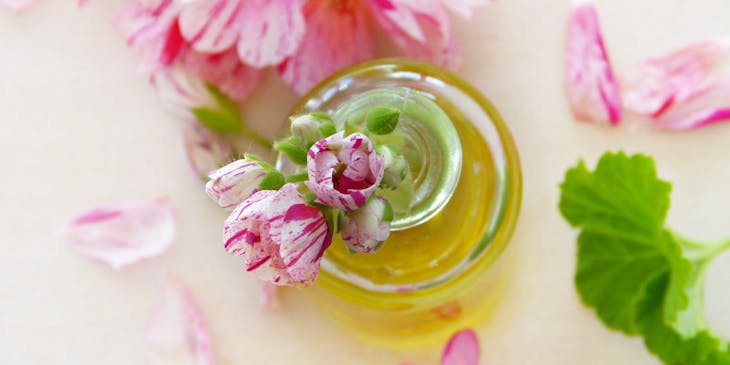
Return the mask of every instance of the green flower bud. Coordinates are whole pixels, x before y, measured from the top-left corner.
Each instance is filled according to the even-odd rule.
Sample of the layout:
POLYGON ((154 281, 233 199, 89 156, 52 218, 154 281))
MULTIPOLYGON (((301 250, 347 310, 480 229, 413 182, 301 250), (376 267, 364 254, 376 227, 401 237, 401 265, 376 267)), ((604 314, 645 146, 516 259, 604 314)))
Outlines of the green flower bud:
POLYGON ((397 189, 398 187, 407 176, 409 171, 409 165, 403 156, 399 154, 392 148, 388 146, 381 145, 381 146, 376 147, 376 152, 384 158, 384 164, 385 168, 383 177, 380 183, 384 186, 393 189, 397 189))
POLYGON ((306 165, 307 161, 307 151, 301 144, 297 137, 292 136, 283 140, 274 143, 274 148, 286 154, 289 159, 294 163, 302 165, 306 165))
POLYGON ((292 135, 298 139, 302 144, 308 148, 316 142, 337 132, 333 121, 327 114, 316 112, 310 114, 299 116, 292 118, 290 127, 292 135))

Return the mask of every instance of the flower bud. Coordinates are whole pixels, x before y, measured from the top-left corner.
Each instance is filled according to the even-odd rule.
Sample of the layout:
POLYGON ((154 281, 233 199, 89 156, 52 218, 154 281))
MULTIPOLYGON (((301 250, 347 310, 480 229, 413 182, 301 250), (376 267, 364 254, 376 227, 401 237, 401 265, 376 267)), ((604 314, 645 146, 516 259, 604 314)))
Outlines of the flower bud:
POLYGON ((293 118, 291 122, 291 133, 304 145, 308 148, 313 144, 319 140, 335 133, 336 132, 334 123, 328 115, 321 113, 313 113, 293 118))
POLYGON ((243 159, 235 161, 213 172, 209 175, 210 179, 206 185, 206 193, 223 208, 228 209, 234 208, 246 199, 252 194, 259 190, 259 186, 269 173, 259 162, 247 157, 243 159))
POLYGON ((384 158, 384 174, 381 183, 383 186, 393 189, 397 189, 408 174, 409 170, 409 165, 403 156, 397 153, 393 148, 383 145, 376 147, 377 153, 384 158))
POLYGON ((341 215, 340 222, 341 229, 340 233, 343 240, 350 250, 355 252, 366 253, 375 252, 389 236, 390 232, 390 223, 393 218, 393 213, 389 203, 384 199, 380 197, 373 197, 361 208, 353 211, 345 212, 341 215))

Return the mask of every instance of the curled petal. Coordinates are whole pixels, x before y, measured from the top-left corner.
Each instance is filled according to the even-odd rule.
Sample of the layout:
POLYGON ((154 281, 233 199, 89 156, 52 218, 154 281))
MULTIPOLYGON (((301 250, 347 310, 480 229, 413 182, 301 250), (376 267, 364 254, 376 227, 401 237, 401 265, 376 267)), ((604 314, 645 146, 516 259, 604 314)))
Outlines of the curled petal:
POLYGON ((726 75, 725 77, 711 83, 697 90, 682 103, 676 103, 659 116, 652 119, 653 127, 660 129, 673 130, 684 130, 697 128, 715 123, 721 121, 730 120, 730 75, 726 75))
POLYGON ((24 10, 31 6, 36 1, 34 0, 0 0, 0 4, 14 11, 15 11, 19 12, 24 10))
POLYGON ((456 13, 466 18, 471 17, 473 9, 478 7, 485 6, 491 3, 493 0, 442 0, 442 3, 451 10, 456 13))
POLYGON ((384 160, 373 149, 371 141, 364 134, 356 133, 346 136, 341 132, 316 142, 310 149, 307 158, 308 180, 304 183, 317 197, 316 202, 335 208, 348 211, 362 207, 381 182, 384 172, 384 160))
POLYGON ((444 349, 441 361, 441 365, 478 365, 480 356, 480 348, 478 339, 476 333, 470 329, 466 329, 460 331, 452 336, 444 349))
POLYGON ((451 69, 458 69, 462 62, 461 50, 451 33, 449 17, 441 2, 437 0, 426 0, 422 1, 408 0, 376 0, 371 2, 371 11, 377 23, 390 38, 410 57, 425 61, 432 62, 451 69))
POLYGON ((213 365, 213 359, 208 329, 202 314, 190 291, 181 281, 168 277, 165 282, 160 296, 154 307, 146 335, 146 345, 148 361, 154 365, 213 365))
POLYGON ((242 22, 237 47, 238 54, 243 62, 254 67, 261 67, 278 64, 297 50, 305 32, 304 18, 302 12, 303 0, 259 0, 245 3, 240 15, 242 22))
POLYGON ((366 9, 360 2, 349 1, 345 2, 324 0, 310 0, 305 4, 303 11, 306 24, 306 32, 295 54, 279 65, 278 70, 282 77, 292 88, 297 94, 303 94, 310 90, 313 86, 341 68, 372 58, 374 51, 373 43, 368 27, 366 9))
POLYGON ((313 282, 318 274, 322 255, 331 242, 332 237, 324 215, 317 208, 307 205, 295 185, 290 183, 285 185, 278 191, 267 190, 256 192, 238 206, 226 220, 224 231, 225 246, 229 253, 241 256, 248 271, 253 273, 263 280, 278 285, 307 285, 313 282))
POLYGON ((206 185, 206 193, 224 209, 232 209, 242 202, 252 194, 257 191, 259 186, 267 174, 266 169, 258 162, 247 159, 240 159, 210 173, 210 179, 206 185))
POLYGON ((279 305, 279 286, 266 282, 262 282, 260 285, 259 297, 260 307, 263 312, 269 312, 273 311, 277 309, 279 305))
POLYGON ((245 99, 255 89, 259 82, 261 77, 261 70, 247 66, 240 61, 234 49, 231 49, 223 53, 209 55, 190 50, 181 56, 183 67, 192 74, 214 85, 233 100, 238 101, 245 99))
POLYGON ((576 0, 569 18, 567 36, 566 59, 566 85, 569 104, 576 119, 587 121, 616 124, 621 120, 621 105, 619 89, 615 80, 604 45, 595 9, 591 0, 576 0))
POLYGON ((340 234, 343 240, 350 250, 363 253, 368 253, 376 251, 389 236, 390 232, 390 221, 393 217, 386 199, 377 197, 368 201, 362 208, 342 214, 340 222, 341 228, 340 234))
POLYGON ((200 78, 194 77, 180 67, 174 67, 167 69, 161 69, 153 73, 150 78, 151 84, 155 87, 158 96, 164 105, 174 114, 182 118, 190 120, 195 120, 195 116, 191 113, 192 108, 214 105, 217 103, 208 90, 204 81, 200 78))
POLYGON ((677 103, 681 103, 694 95, 697 90, 705 86, 717 64, 727 53, 730 42, 726 40, 711 40, 691 44, 680 49, 657 57, 653 57, 627 68, 621 75, 620 79, 624 106, 628 109, 640 114, 657 117, 677 103))
POLYGON ((244 0, 198 0, 186 3, 180 13, 179 24, 181 33, 185 40, 191 44, 194 50, 205 53, 219 53, 231 47, 235 42, 241 30, 243 20, 240 16, 241 10, 244 6, 244 0))
POLYGON ((153 72, 161 68, 169 67, 177 58, 181 51, 186 47, 176 21, 182 7, 178 1, 147 1, 141 0, 132 3, 117 16, 114 21, 114 26, 126 39, 130 47, 143 55, 142 69, 147 72, 153 72))
POLYGON ((190 122, 184 127, 183 132, 184 151, 191 170, 203 180, 207 179, 209 173, 210 173, 229 161, 233 158, 233 150, 229 142, 221 135, 215 133, 195 122, 190 122))
POLYGON ((102 261, 115 269, 119 269, 140 260, 156 256, 166 251, 172 242, 175 223, 174 210, 171 202, 167 197, 146 201, 130 201, 100 206, 88 211, 74 219, 64 230, 64 235, 82 255, 102 261))

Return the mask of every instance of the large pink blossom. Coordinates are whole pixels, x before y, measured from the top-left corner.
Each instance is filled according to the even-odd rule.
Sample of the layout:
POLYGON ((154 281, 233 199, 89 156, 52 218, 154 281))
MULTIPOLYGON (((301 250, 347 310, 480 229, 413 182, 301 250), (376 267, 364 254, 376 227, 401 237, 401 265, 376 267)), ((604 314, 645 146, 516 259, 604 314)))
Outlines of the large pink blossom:
POLYGON ((461 52, 451 33, 447 8, 469 17, 472 8, 488 3, 488 0, 196 0, 187 1, 165 0, 137 0, 118 17, 116 24, 133 48, 143 54, 145 69, 151 70, 181 64, 196 75, 217 86, 235 100, 245 97, 257 84, 261 67, 276 66, 283 79, 298 93, 303 93, 332 73, 346 66, 375 57, 371 28, 376 27, 383 31, 407 56, 453 68, 461 64, 461 52))
POLYGON ((333 239, 325 217, 319 209, 306 204, 302 195, 298 192, 295 184, 285 184, 279 191, 265 190, 256 192, 238 206, 226 220, 224 229, 225 249, 231 254, 239 256, 243 259, 246 269, 265 281, 279 285, 309 285, 317 277, 322 256, 333 239))
POLYGON ((348 211, 357 209, 363 206, 380 184, 384 173, 384 160, 374 151, 372 143, 366 136, 360 133, 354 133, 345 137, 342 131, 314 144, 307 153, 307 167, 309 180, 305 182, 306 186, 317 195, 317 202, 334 208, 348 211))

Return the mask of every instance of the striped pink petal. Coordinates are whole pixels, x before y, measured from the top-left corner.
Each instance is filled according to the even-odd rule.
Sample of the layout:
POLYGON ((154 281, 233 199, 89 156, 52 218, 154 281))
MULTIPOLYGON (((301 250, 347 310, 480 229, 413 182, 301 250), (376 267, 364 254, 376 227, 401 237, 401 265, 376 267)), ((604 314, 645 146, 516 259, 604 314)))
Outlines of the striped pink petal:
POLYGON ((598 19, 592 0, 575 0, 570 14, 567 33, 566 62, 566 83, 568 100, 573 114, 577 119, 592 122, 618 124, 622 116, 621 103, 619 89, 615 80, 605 48, 600 30, 598 19))
POLYGON ((452 336, 448 342, 444 350, 441 361, 441 365, 478 365, 480 357, 480 345, 476 333, 470 329, 466 329, 460 331, 452 336))
POLYGON ((102 205, 86 212, 74 219, 64 230, 64 235, 82 255, 104 262, 114 269, 119 269, 143 259, 157 256, 166 251, 172 242, 175 226, 174 210, 171 201, 165 197, 153 200, 139 201, 128 201, 115 204, 102 205))
POLYGON ((709 40, 691 44, 669 53, 647 59, 626 69, 620 76, 623 103, 626 108, 640 114, 657 117, 677 103, 681 103, 694 95, 697 91, 705 86, 722 58, 726 56, 730 43, 726 40, 709 40))
POLYGON ((193 0, 184 4, 179 20, 179 24, 182 36, 197 51, 205 53, 217 53, 229 49, 236 41, 243 25, 243 19, 239 16, 244 6, 244 0, 193 0))
POLYGON ((474 9, 483 6, 490 4, 494 0, 441 0, 444 5, 454 12, 466 18, 470 17, 474 9))
POLYGON ((224 209, 233 209, 258 190, 259 186, 268 173, 267 171, 259 162, 244 158, 230 163, 210 173, 209 180, 206 185, 206 194, 224 209))
POLYGON ((310 285, 318 275, 322 255, 331 242, 331 233, 323 214, 317 208, 307 205, 295 185, 290 183, 285 185, 278 191, 258 191, 239 205, 226 220, 224 231, 225 246, 227 251, 242 258, 247 269, 264 281, 278 285, 310 285))
POLYGON ((306 26, 306 32, 296 52, 279 66, 278 70, 282 77, 292 88, 297 94, 303 94, 328 76, 342 68, 373 57, 374 48, 367 22, 366 8, 359 2, 348 1, 344 2, 325 0, 308 0, 303 9, 306 26))
POLYGON ((404 51, 409 57, 438 64, 451 69, 458 69, 462 64, 461 50, 451 34, 449 16, 440 0, 370 0, 370 6, 371 12, 377 23, 396 45, 404 51))
POLYGON ((250 67, 242 63, 238 57, 235 49, 231 49, 223 53, 215 54, 205 54, 191 50, 181 55, 181 62, 183 67, 192 74, 214 85, 230 98, 236 101, 244 100, 258 86, 261 76, 262 70, 250 67))
POLYGON ((213 358, 209 333, 203 315, 192 294, 185 284, 175 278, 167 277, 159 297, 154 307, 146 335, 146 350, 148 362, 153 365, 213 365, 213 358))
POLYGON ((362 207, 381 182, 384 172, 384 160, 373 149, 371 141, 364 135, 360 133, 355 133, 345 137, 342 131, 314 144, 308 152, 307 162, 308 176, 309 180, 304 183, 317 197, 316 202, 335 208, 348 211, 362 207), (337 169, 341 164, 345 169, 337 169))
POLYGON ((153 72, 161 68, 169 67, 177 58, 180 53, 186 46, 177 25, 177 20, 181 7, 178 1, 170 0, 162 1, 140 0, 132 3, 119 14, 114 21, 115 28, 125 37, 130 47, 143 55, 142 69, 147 72, 153 72))
POLYGON ((723 121, 730 121, 730 75, 727 75, 717 81, 710 82, 706 86, 694 91, 694 93, 681 103, 675 103, 659 116, 652 118, 652 126, 655 128, 669 130, 685 130, 697 128, 723 121))
POLYGON ((186 158, 189 166, 192 171, 203 180, 207 180, 208 174, 230 161, 233 157, 233 149, 229 142, 223 136, 209 130, 196 122, 188 122, 183 129, 183 145, 186 158))
POLYGON ((2 5, 14 11, 20 12, 30 7, 36 1, 34 0, 0 0, 0 5, 2 5))
POLYGON ((261 67, 278 64, 291 55, 297 50, 305 33, 305 24, 302 12, 304 0, 255 0, 246 3, 240 14, 241 24, 240 35, 238 39, 237 50, 241 60, 252 67, 261 67))

